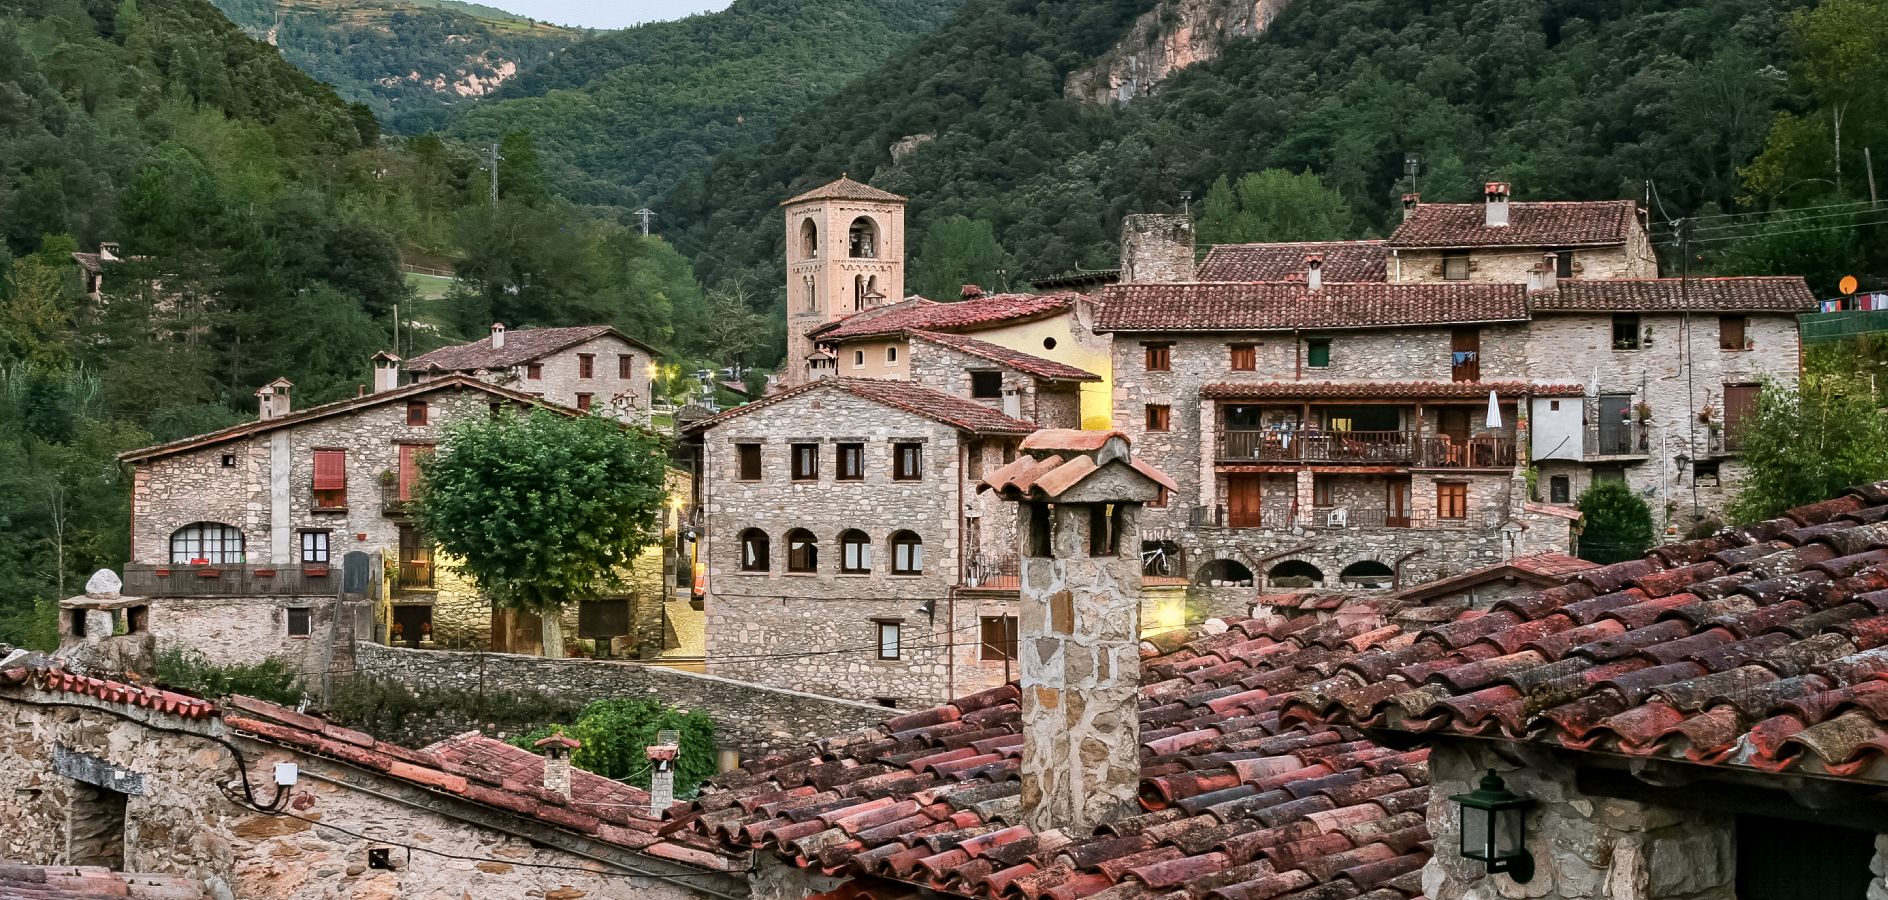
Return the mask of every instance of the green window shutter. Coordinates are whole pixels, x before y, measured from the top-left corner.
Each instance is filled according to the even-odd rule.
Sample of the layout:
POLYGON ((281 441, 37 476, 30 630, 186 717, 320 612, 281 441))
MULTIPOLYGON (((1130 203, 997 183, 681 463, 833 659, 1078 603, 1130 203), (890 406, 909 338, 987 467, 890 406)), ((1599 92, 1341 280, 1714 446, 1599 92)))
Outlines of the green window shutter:
POLYGON ((1330 362, 1330 343, 1327 339, 1308 342, 1307 365, 1313 368, 1319 368, 1328 367, 1330 362))

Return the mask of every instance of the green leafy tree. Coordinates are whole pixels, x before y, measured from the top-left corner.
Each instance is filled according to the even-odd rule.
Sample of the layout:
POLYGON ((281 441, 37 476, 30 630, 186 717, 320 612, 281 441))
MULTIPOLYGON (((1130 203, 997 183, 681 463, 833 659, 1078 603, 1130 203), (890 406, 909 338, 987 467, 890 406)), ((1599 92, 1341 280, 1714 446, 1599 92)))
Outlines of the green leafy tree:
POLYGON ((497 606, 531 612, 542 618, 545 656, 562 657, 564 645, 560 618, 566 606, 617 585, 639 551, 660 539, 660 514, 664 501, 665 448, 657 437, 593 416, 570 418, 539 409, 528 415, 506 415, 462 421, 451 428, 437 453, 423 464, 416 506, 418 523, 497 606))
POLYGON ((1826 377, 1807 379, 1798 391, 1769 384, 1760 392, 1755 412, 1742 423, 1742 457, 1747 469, 1729 513, 1738 523, 1767 519, 1787 509, 1833 497, 1849 486, 1888 478, 1888 429, 1866 383, 1826 377))
MULTIPOLYGON (((1001 289, 997 270, 1005 267, 1005 256, 989 223, 959 215, 953 215, 932 220, 925 230, 914 265, 913 290, 927 298, 949 300, 958 297, 963 284, 979 284, 991 290, 1001 289)), ((903 298, 888 298, 894 302, 903 298)))
POLYGON ((680 710, 646 697, 598 700, 589 704, 568 728, 540 728, 512 739, 513 745, 532 750, 534 742, 559 730, 583 743, 572 756, 571 763, 582 770, 647 789, 650 785, 650 766, 645 748, 655 745, 660 731, 671 730, 679 733, 679 755, 675 765, 674 789, 677 797, 689 796, 716 771, 713 724, 707 715, 699 711, 680 710))
POLYGON ((1654 527, 1650 509, 1641 497, 1622 481, 1597 482, 1578 497, 1576 507, 1582 514, 1582 527, 1579 544, 1579 555, 1583 558, 1604 564, 1638 557, 1653 545, 1654 527))
POLYGON ((1204 243, 1269 242, 1343 239, 1351 236, 1354 226, 1349 206, 1340 192, 1326 186, 1320 176, 1311 172, 1295 173, 1282 169, 1268 169, 1241 177, 1235 185, 1222 176, 1207 192, 1198 232, 1204 243))
POLYGON ((36 256, 14 260, 6 274, 4 292, 0 294, 0 361, 25 361, 37 364, 61 364, 69 360, 74 332, 73 312, 74 304, 68 288, 70 270, 54 267, 36 256))

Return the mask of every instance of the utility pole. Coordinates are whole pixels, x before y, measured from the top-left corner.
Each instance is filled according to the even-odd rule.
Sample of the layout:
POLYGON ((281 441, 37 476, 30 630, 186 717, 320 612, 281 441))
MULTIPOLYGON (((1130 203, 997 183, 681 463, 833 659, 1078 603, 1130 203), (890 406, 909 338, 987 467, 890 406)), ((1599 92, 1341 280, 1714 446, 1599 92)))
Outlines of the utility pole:
POLYGON ((640 220, 640 228, 642 236, 647 237, 650 235, 650 225, 651 219, 656 215, 652 209, 645 207, 635 211, 633 214, 637 216, 640 220))
POLYGON ((1872 162, 1872 154, 1870 148, 1864 146, 1864 157, 1871 207, 1879 202, 1872 162))
POLYGON ((493 142, 483 153, 489 174, 489 192, 490 204, 495 208, 499 198, 499 163, 503 158, 499 152, 499 146, 498 142, 493 142))

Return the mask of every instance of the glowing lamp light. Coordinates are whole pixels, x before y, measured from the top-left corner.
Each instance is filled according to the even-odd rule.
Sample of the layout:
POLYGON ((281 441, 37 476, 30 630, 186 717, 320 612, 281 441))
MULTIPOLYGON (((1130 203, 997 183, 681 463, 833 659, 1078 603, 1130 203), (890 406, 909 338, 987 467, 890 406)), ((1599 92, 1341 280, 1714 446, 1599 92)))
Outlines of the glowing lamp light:
POLYGON ((1504 781, 1490 769, 1474 791, 1449 797, 1460 806, 1460 852, 1464 858, 1482 862, 1489 874, 1506 873, 1518 884, 1529 881, 1534 873, 1534 858, 1525 848, 1525 815, 1535 801, 1519 797, 1507 789, 1504 781))

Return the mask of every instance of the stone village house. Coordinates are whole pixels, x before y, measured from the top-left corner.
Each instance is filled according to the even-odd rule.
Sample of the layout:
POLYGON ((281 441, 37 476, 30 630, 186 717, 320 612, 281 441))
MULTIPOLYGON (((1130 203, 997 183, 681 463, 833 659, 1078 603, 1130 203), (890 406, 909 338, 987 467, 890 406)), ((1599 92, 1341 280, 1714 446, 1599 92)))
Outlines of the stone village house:
POLYGON ((404 369, 420 382, 448 374, 467 375, 565 407, 588 412, 594 410, 626 423, 648 424, 653 396, 655 367, 658 356, 652 348, 608 325, 520 329, 508 332, 503 324, 493 324, 488 338, 435 349, 405 362, 404 369))
MULTIPOLYGON (((131 556, 125 570, 125 594, 147 599, 140 618, 158 649, 188 646, 216 663, 249 662, 280 655, 306 671, 327 671, 334 650, 354 640, 384 641, 411 647, 508 647, 511 616, 502 616, 494 643, 494 612, 471 585, 437 565, 431 541, 411 521, 408 505, 420 462, 454 421, 546 408, 569 416, 580 413, 469 375, 452 373, 397 387, 397 358, 384 353, 376 358, 375 390, 360 397, 303 409, 291 407, 291 384, 281 379, 260 391, 260 417, 253 422, 123 454, 133 468, 131 556), (384 578, 384 602, 377 605, 371 630, 334 614, 350 552, 378 557, 351 591, 368 601, 384 578)), ((622 652, 645 656, 661 649, 662 550, 656 547, 636 572, 637 598, 610 598, 569 611, 571 636, 592 612, 615 623, 622 652)))

